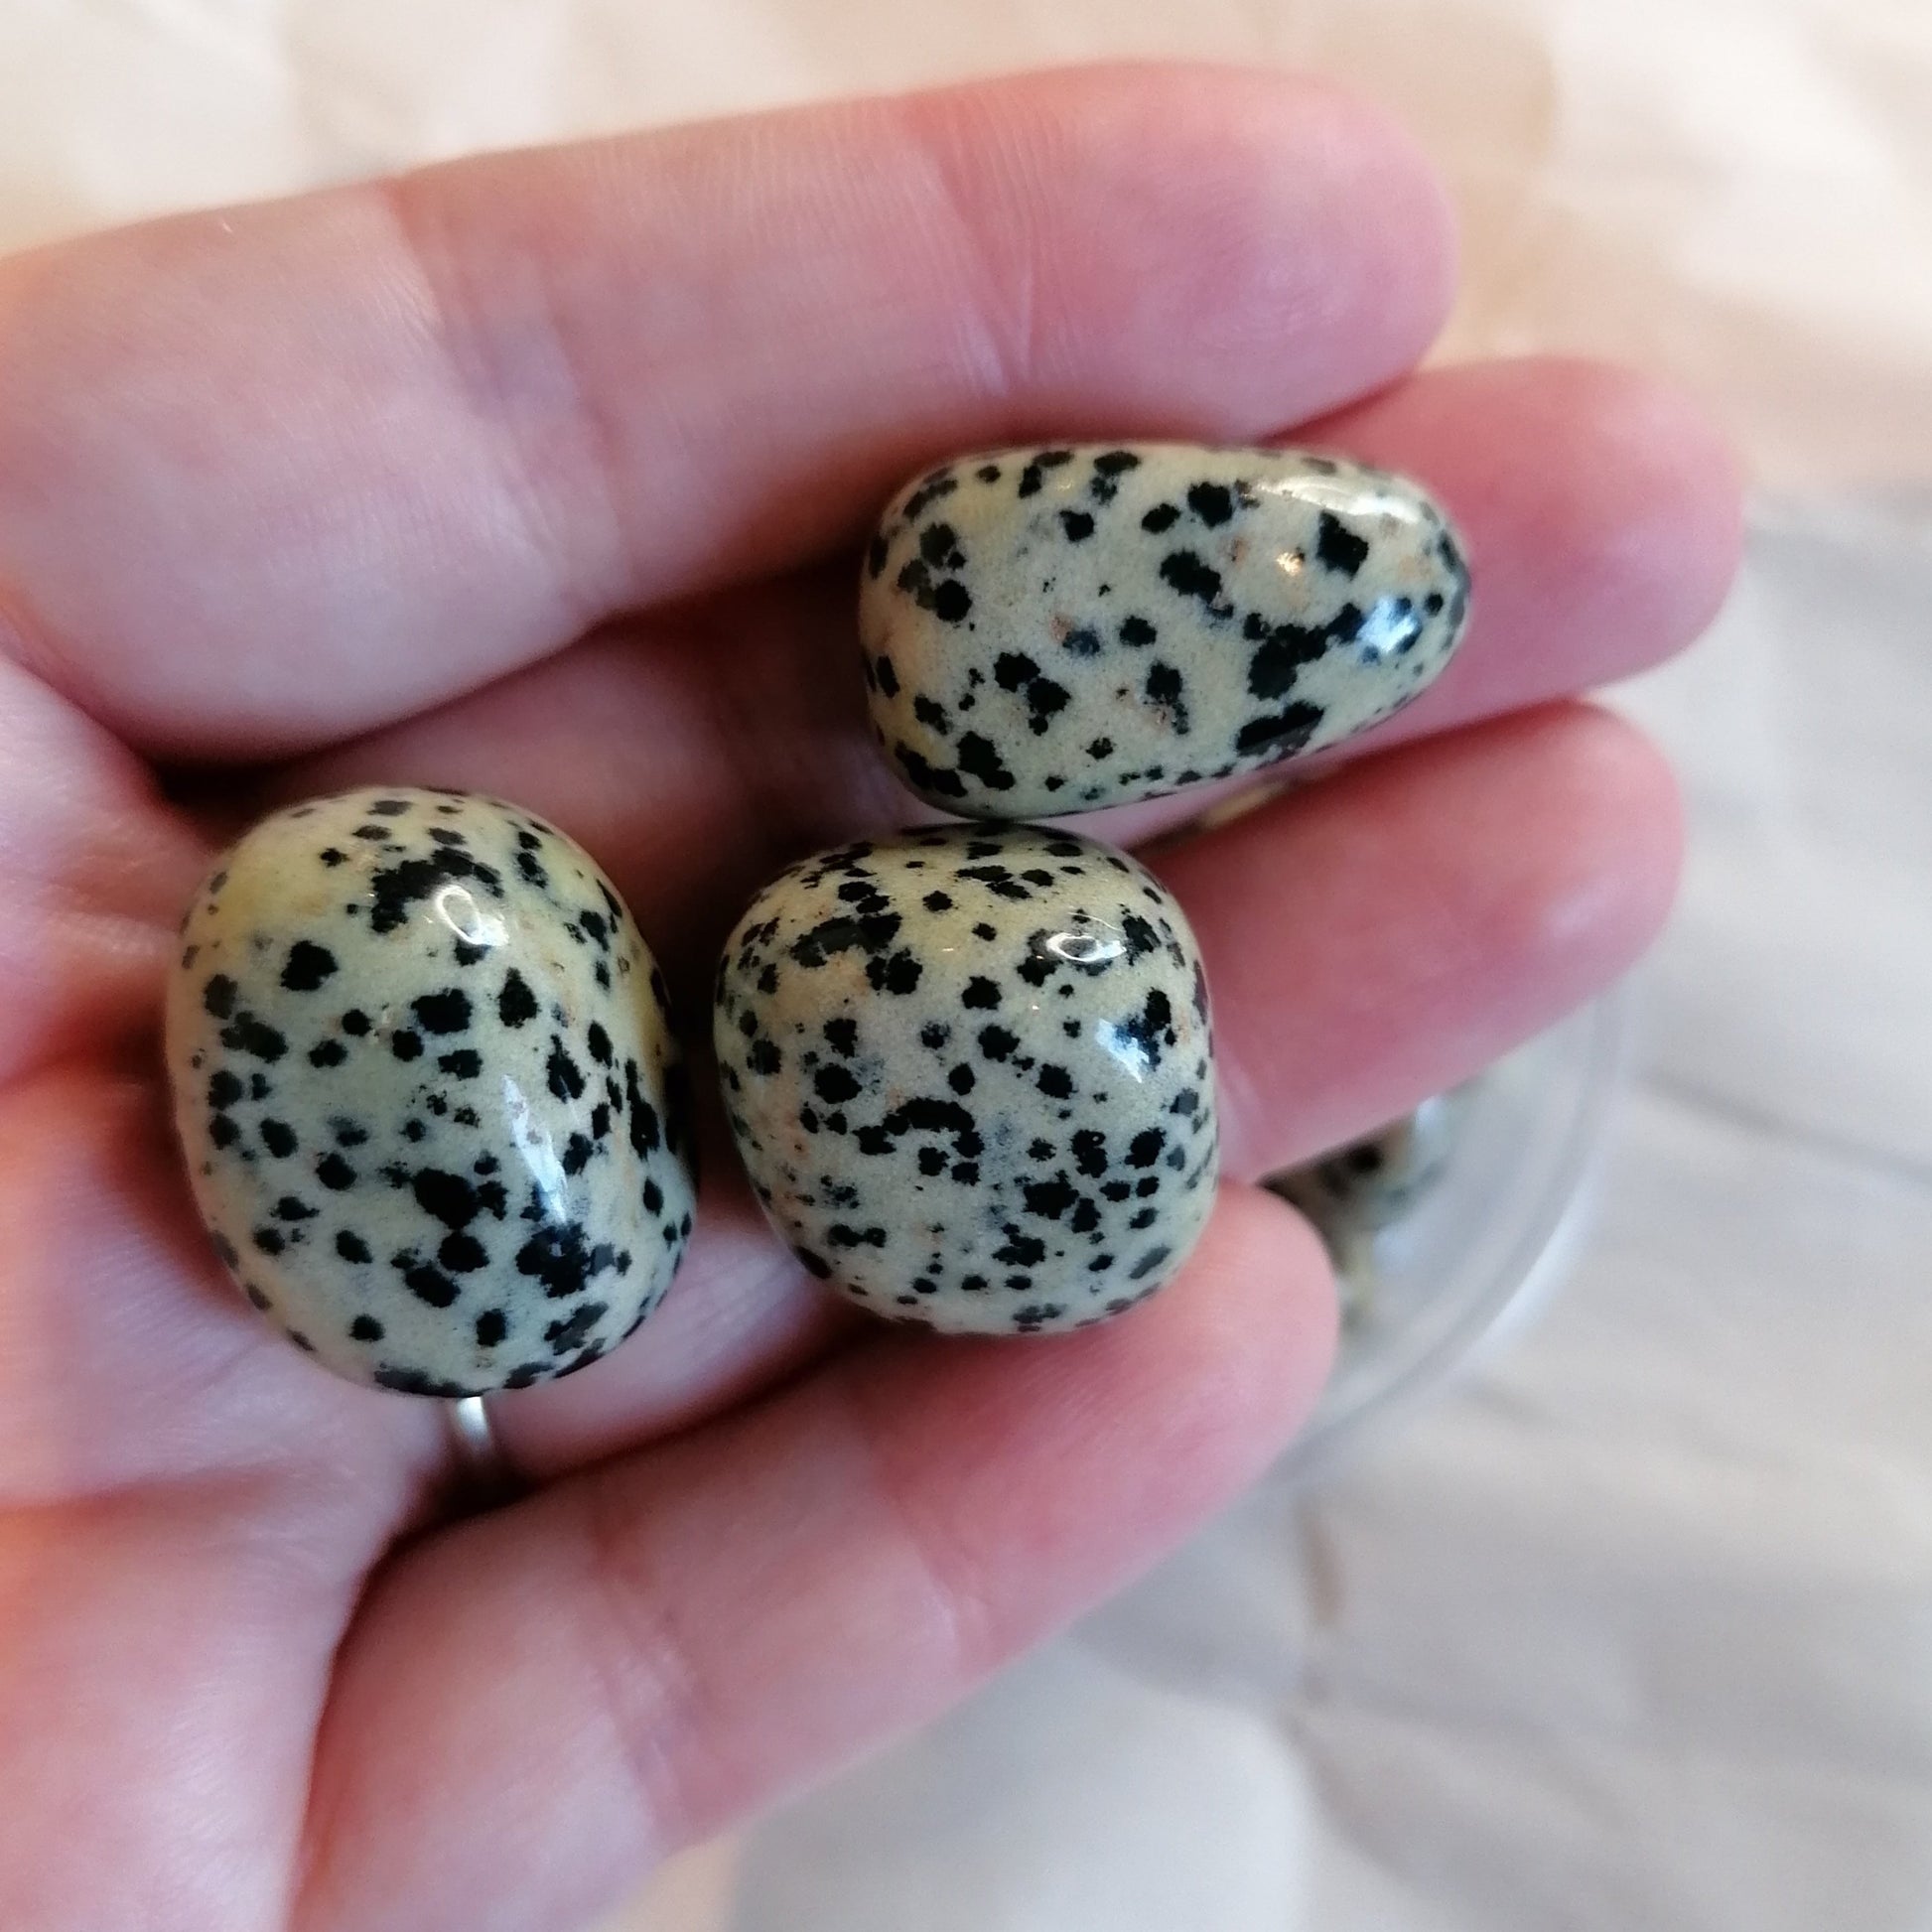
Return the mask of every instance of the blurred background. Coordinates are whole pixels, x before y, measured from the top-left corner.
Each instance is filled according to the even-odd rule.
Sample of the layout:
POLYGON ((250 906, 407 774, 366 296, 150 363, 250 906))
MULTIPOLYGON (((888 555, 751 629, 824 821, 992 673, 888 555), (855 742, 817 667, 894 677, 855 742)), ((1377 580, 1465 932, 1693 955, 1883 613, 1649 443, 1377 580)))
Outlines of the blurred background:
POLYGON ((933 1729, 735 1840, 687 1855, 621 1919, 626 1932, 1889 1932, 1932 1925, 1932 8, 1917 0, 989 0, 958 9, 859 0, 0 0, 0 248, 183 206, 275 194, 471 150, 1050 62, 1164 54, 1317 69, 1393 106, 1446 169, 1464 224, 1467 285, 1442 357, 1554 349, 1615 355, 1686 380, 1725 417, 1753 472, 1749 560, 1726 618, 1692 659, 1615 696, 1672 749, 1692 803, 1693 853, 1680 914, 1638 989, 1627 1082, 1610 1116, 1588 1229, 1534 1320, 1307 1482, 1269 1483, 1143 1585, 933 1729))

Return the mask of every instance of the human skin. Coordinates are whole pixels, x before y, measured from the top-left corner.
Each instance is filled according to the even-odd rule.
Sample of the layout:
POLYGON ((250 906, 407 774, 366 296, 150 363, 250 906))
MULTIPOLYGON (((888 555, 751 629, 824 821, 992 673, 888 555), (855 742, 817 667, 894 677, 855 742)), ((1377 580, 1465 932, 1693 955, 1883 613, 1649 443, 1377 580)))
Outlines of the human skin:
POLYGON ((1724 446, 1688 402, 1636 375, 1555 360, 1413 371, 1453 291, 1444 195, 1397 129, 1317 83, 1224 69, 1076 70, 472 162, 283 205, 168 220, 0 263, 0 1924, 40 1927, 522 1932, 579 1925, 671 1850, 744 1817, 924 1718, 1146 1566, 1268 1464, 1307 1415, 1332 1347, 1332 1295, 1316 1240, 1255 1177, 1379 1123, 1470 1072, 1614 978, 1656 933, 1673 891, 1680 827, 1669 775, 1630 729, 1570 695, 1660 660, 1704 627, 1734 566, 1737 486, 1724 446), (529 1493, 487 1514, 451 1508, 452 1453, 436 1407, 338 1383, 255 1322, 206 1247, 168 1132, 156 1027, 175 917, 221 838, 267 802, 361 781, 469 786, 515 798, 580 838, 617 880, 695 1020, 714 948, 759 880, 803 851, 920 816, 871 747, 851 639, 855 548, 885 495, 919 464, 996 441, 1092 436, 1314 441, 1418 477, 1467 537, 1476 588, 1470 636, 1438 686, 1309 785, 1204 835, 1180 830, 1200 800, 1167 799, 1082 821, 1080 830, 1142 845, 1194 923, 1215 991, 1228 1179, 1200 1250, 1171 1290, 1104 1329, 1031 1342, 945 1340, 872 1329, 828 1301, 764 1230, 714 1120, 697 1241, 665 1305, 634 1342, 576 1379, 501 1399, 494 1413, 529 1493))

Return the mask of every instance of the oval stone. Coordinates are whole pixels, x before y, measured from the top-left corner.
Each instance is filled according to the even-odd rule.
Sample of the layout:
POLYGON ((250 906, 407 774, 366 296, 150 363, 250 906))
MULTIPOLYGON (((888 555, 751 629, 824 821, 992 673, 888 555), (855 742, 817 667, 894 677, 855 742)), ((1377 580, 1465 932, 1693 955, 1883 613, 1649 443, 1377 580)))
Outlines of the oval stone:
POLYGON ((806 1268, 878 1314, 952 1332, 1025 1333, 1075 1328, 1120 1312, 1170 1280, 1191 1249, 1211 1207, 1219 1154, 1206 987, 1195 942, 1179 906, 1143 866, 1112 849, 1047 828, 956 826, 842 847, 790 868, 759 893, 729 939, 718 977, 713 1037, 738 1150, 769 1218, 806 1268))
POLYGON ((178 1128, 198 1204, 215 1248, 253 1305, 326 1366, 352 1380, 443 1398, 522 1386, 587 1366, 632 1330, 662 1298, 691 1234, 694 1189, 684 1074, 655 964, 611 883, 582 849, 537 817, 491 798, 399 788, 361 790, 281 811, 259 823, 219 862, 188 910, 167 1003, 167 1052, 178 1128))
POLYGON ((908 786, 931 803, 964 816, 1018 818, 1065 814, 1146 798, 1331 746, 1383 720, 1415 698, 1444 668, 1465 625, 1469 578, 1460 545, 1440 508, 1413 483, 1359 464, 1315 454, 1159 444, 987 451, 946 464, 909 484, 888 507, 862 567, 860 629, 874 732, 908 786))

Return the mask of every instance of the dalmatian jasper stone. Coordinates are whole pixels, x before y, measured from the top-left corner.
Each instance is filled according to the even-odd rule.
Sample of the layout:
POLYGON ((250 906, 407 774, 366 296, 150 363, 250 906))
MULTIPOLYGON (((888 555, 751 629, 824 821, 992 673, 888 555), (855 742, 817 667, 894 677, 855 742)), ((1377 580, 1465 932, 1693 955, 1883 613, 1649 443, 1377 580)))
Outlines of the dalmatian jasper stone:
POLYGON ((222 860, 190 906, 167 1001, 167 1050, 178 1126, 199 1207, 216 1249, 252 1304, 327 1366, 355 1381, 446 1398, 525 1385, 587 1366, 633 1329, 662 1298, 689 1240, 694 1194, 684 1077, 657 971, 624 905, 589 856, 543 821, 499 801, 448 792, 366 789, 281 811, 258 824, 222 860))
POLYGON ((887 509, 862 568, 860 626, 874 731, 909 787, 932 804, 964 816, 1014 818, 1066 814, 1153 796, 1330 746, 1382 721, 1422 692, 1445 666, 1465 625, 1469 573, 1445 514, 1411 482, 1343 459, 1289 452, 1143 444, 993 451, 947 463, 906 487, 887 509))
POLYGON ((1176 902, 1139 863, 1094 842, 1031 825, 956 826, 842 847, 790 868, 759 895, 728 941, 718 979, 713 1032, 728 1111, 744 1163, 771 1221, 805 1266, 878 1314, 952 1332, 1026 1333, 1076 1328, 1120 1312, 1169 1281, 1189 1252, 1210 1210, 1219 1158, 1206 987, 1194 939, 1176 902))

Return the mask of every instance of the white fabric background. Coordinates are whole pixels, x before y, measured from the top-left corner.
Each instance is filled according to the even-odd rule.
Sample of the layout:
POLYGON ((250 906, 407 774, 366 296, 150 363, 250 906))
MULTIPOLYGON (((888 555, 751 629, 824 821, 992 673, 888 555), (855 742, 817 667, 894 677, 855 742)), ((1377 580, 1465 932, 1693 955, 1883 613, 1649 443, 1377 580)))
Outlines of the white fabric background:
POLYGON ((1628 695, 1687 772, 1696 838, 1685 902, 1650 980, 1638 1087, 1621 1113, 1597 1230, 1568 1291, 1519 1345, 1308 1499, 1262 1491, 1135 1591, 932 1731, 734 1842, 680 1860, 623 1923, 686 1932, 1890 1932, 1932 1926, 1932 9, 1921 0, 997 0, 948 9, 873 0, 4 0, 0 7, 0 246, 174 206, 282 191, 466 149, 1037 62, 1163 52, 1319 67, 1407 115, 1449 172, 1465 221, 1469 283, 1447 353, 1569 348, 1619 354, 1690 380, 1729 417, 1757 479, 1746 581, 1713 641, 1628 695))

